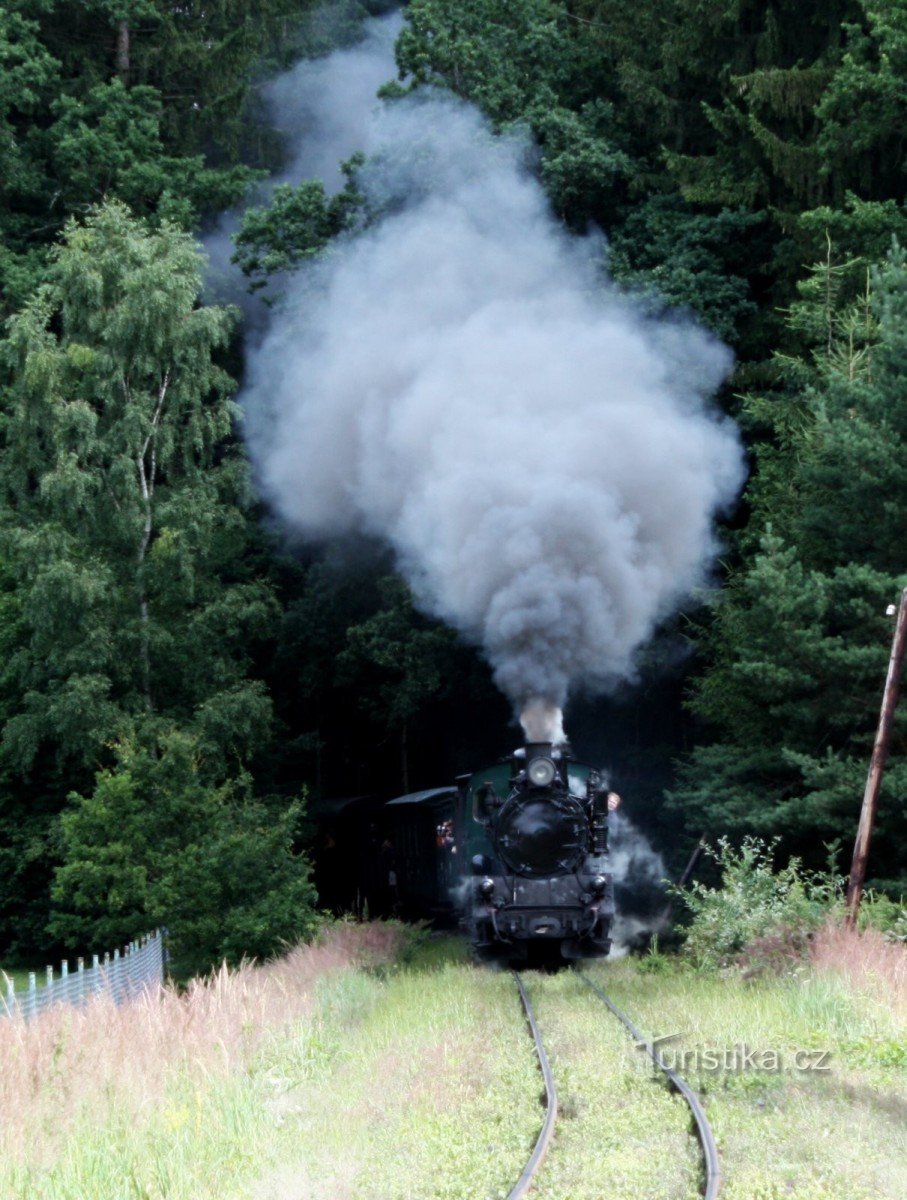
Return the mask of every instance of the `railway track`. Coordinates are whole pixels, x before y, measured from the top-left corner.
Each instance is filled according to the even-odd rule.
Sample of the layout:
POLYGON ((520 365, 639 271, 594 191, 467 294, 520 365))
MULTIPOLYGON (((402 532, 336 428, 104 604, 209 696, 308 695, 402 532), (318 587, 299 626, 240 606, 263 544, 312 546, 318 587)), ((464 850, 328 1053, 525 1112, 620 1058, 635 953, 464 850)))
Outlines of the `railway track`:
MULTIPOLYGON (((639 1047, 644 1049, 655 1066, 662 1071, 673 1090, 680 1093, 690 1109, 702 1155, 703 1167, 703 1200, 716 1200, 722 1183, 716 1141, 698 1096, 680 1076, 662 1061, 657 1051, 625 1013, 616 1006, 606 993, 580 971, 576 975, 624 1026, 639 1047)), ((534 1042, 545 1087, 545 1118, 531 1155, 517 1183, 508 1195, 507 1200, 521 1200, 528 1195, 552 1139, 557 1118, 558 1104, 556 1085, 532 1005, 520 976, 514 972, 519 994, 534 1042)))

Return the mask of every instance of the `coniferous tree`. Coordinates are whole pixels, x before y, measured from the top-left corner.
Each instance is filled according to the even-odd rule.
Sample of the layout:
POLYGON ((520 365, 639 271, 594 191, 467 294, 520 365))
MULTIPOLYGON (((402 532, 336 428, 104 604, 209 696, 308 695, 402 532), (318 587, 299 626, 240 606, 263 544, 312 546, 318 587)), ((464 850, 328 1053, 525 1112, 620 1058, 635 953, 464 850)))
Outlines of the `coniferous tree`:
MULTIPOLYGON (((907 537, 907 413, 902 382, 907 360, 907 261, 896 247, 863 300, 834 307, 835 266, 823 263, 802 289, 804 298, 790 319, 808 332, 815 346, 812 355, 779 363, 789 382, 789 395, 748 399, 747 412, 774 430, 752 498, 755 510, 745 544, 751 547, 719 605, 707 640, 708 666, 694 693, 693 709, 711 725, 716 737, 693 752, 676 797, 690 820, 702 827, 784 834, 791 845, 815 861, 822 842, 850 836, 855 828, 878 712, 892 633, 885 611, 903 586, 907 537)), ((907 714, 898 715, 881 803, 873 872, 880 881, 897 878, 900 846, 907 831, 901 798, 907 779, 907 714)))

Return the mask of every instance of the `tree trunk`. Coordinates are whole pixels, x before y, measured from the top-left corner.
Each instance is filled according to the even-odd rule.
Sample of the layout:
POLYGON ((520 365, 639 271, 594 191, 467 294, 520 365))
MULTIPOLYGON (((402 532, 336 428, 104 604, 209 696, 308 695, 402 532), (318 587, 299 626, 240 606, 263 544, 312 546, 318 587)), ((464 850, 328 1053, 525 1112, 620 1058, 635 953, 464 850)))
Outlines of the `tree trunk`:
POLYGON ((117 28, 116 57, 116 68, 119 76, 124 85, 128 84, 130 71, 130 29, 126 19, 119 21, 117 28))
POLYGON ((136 458, 136 463, 145 516, 137 552, 137 566, 136 583, 139 605, 140 627, 140 662, 143 694, 148 711, 153 711, 154 707, 151 685, 150 654, 150 618, 145 575, 146 558, 153 531, 153 498, 156 479, 156 433, 159 426, 169 383, 168 371, 161 384, 157 403, 152 417, 150 430, 136 458))

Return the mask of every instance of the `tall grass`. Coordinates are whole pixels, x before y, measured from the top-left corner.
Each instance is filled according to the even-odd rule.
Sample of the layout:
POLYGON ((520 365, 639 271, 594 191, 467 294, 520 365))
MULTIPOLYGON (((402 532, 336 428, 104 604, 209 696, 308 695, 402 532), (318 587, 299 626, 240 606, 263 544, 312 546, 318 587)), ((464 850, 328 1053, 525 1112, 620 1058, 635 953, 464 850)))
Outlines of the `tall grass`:
MULTIPOLYGON (((300 946, 273 963, 220 971, 191 983, 184 993, 169 987, 117 1009, 107 998, 94 999, 79 1009, 57 1005, 27 1023, 19 1016, 0 1021, 0 1195, 80 1194, 76 1191, 49 1191, 56 1166, 71 1158, 77 1140, 85 1150, 88 1131, 106 1128, 108 1140, 151 1125, 173 1135, 187 1124, 185 1103, 196 1111, 188 1123, 201 1118, 207 1098, 217 1091, 215 1085, 249 1070, 273 1035, 294 1025, 311 1012, 320 980, 347 970, 391 962, 400 952, 404 932, 394 925, 337 924, 313 945, 300 946)), ((127 1190, 121 1179, 122 1194, 142 1194, 127 1190)), ((155 1194, 168 1194, 162 1185, 155 1194)))
POLYGON ((839 922, 829 923, 818 932, 811 945, 811 961, 816 970, 838 976, 855 992, 870 1003, 892 1008, 907 1027, 907 948, 899 941, 892 941, 874 928, 854 930, 839 922))
POLYGON ((675 1062, 704 1099, 718 1139, 726 1180, 722 1195, 729 1200, 894 1200, 907 1195, 907 1014, 905 1007, 907 949, 873 929, 858 932, 843 928, 840 921, 819 927, 801 960, 754 975, 744 967, 696 968, 687 959, 663 956, 598 966, 591 970, 646 1033, 679 1035, 668 1043, 669 1055, 708 1049, 721 1052, 741 1047, 777 1053, 777 1067, 754 1068, 732 1053, 729 1067, 714 1069, 703 1054, 675 1062))
MULTIPOLYGON (((102 1000, 81 1009, 53 1009, 30 1023, 0 1021, 0 1195, 5 1200, 401 1200, 502 1200, 518 1176, 541 1122, 538 1071, 511 978, 468 965, 462 941, 438 938, 421 946, 413 962, 402 962, 406 933, 398 927, 341 925, 275 963, 220 972, 180 993, 171 989, 118 1010, 102 1000)), ((740 969, 706 971, 663 955, 595 964, 590 971, 648 1034, 677 1034, 671 1048, 746 1046, 778 1049, 784 1060, 779 1071, 683 1069, 705 1096, 723 1155, 728 1200, 897 1200, 906 1195, 904 949, 875 934, 826 929, 812 941, 812 958, 787 971, 746 978, 740 969), (800 1070, 792 1056, 801 1050, 829 1052, 829 1071, 800 1070)), ((538 1190, 540 1200, 593 1200, 605 1188, 614 1200, 646 1195, 682 1200, 695 1194, 697 1158, 684 1106, 666 1093, 632 1042, 571 974, 527 976, 563 1099, 559 1131, 538 1190)))

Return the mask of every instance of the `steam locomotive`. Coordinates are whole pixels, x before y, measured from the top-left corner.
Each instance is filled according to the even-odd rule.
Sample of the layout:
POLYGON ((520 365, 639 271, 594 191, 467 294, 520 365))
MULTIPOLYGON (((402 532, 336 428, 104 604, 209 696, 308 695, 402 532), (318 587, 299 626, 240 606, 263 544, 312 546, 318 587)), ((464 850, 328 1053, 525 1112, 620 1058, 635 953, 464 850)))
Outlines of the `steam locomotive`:
POLYGON ((610 948, 610 930, 614 912, 613 882, 608 871, 608 789, 597 770, 575 763, 566 747, 530 742, 505 763, 462 779, 458 795, 463 845, 473 876, 465 888, 463 915, 479 957, 505 956, 511 959, 567 960, 606 955, 610 948))
POLYGON ((497 764, 458 779, 455 786, 412 793, 364 810, 342 814, 346 836, 358 836, 359 878, 354 906, 374 914, 394 912, 459 922, 467 928, 478 957, 540 964, 607 955, 614 910, 613 882, 608 869, 608 789, 598 771, 575 761, 567 747, 531 742, 497 764))

